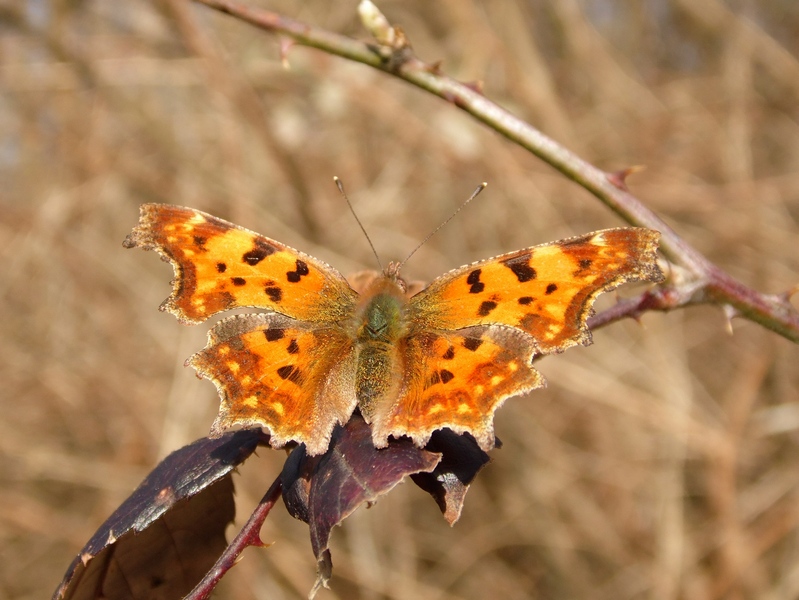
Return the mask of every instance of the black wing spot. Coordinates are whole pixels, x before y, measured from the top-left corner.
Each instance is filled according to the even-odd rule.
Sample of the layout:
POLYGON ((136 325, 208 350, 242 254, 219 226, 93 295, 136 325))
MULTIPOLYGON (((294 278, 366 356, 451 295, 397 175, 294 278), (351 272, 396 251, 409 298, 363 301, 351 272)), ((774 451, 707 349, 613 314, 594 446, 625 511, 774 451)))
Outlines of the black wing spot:
POLYGON ((246 280, 244 278, 240 277, 232 277, 231 280, 234 286, 243 286, 246 284, 246 280))
POLYGON ((296 339, 292 339, 289 344, 287 348, 287 352, 290 354, 296 354, 298 353, 300 349, 296 339))
POLYGON ((485 284, 480 281, 481 269, 477 269, 469 273, 466 281, 470 286, 469 293, 481 293, 485 288, 485 284))
POLYGON ((477 350, 483 343, 483 340, 479 338, 468 337, 463 340, 463 346, 467 349, 473 352, 477 350))
POLYGON ((518 303, 521 305, 529 305, 535 301, 535 298, 530 296, 525 296, 518 299, 518 303))
POLYGON ((547 287, 545 291, 545 295, 550 295, 555 292, 558 288, 557 284, 553 283, 550 283, 547 287))
POLYGON ((586 259, 581 259, 579 262, 580 269, 584 270, 589 268, 592 264, 592 259, 584 258, 586 259))
POLYGON ((301 372, 299 368, 293 365, 285 365, 277 369, 277 373, 282 379, 298 383, 301 378, 301 372))
POLYGON ((260 239, 256 239, 253 249, 245 253, 242 257, 242 261, 250 265, 255 265, 278 250, 276 248, 260 239))
POLYGON ((280 287, 272 286, 267 286, 264 290, 267 296, 275 303, 280 303, 282 299, 282 290, 280 287))
POLYGON ((278 328, 272 328, 264 330, 264 333, 267 341, 271 342, 276 341, 282 339, 285 335, 284 329, 278 328))
POLYGON ((207 241, 207 238, 203 236, 196 235, 194 236, 193 237, 193 241, 196 246, 203 250, 207 250, 204 247, 207 241))
POLYGON ((484 317, 488 315, 498 306, 497 302, 491 301, 485 301, 481 303, 481 304, 478 310, 478 316, 484 317))
POLYGON ((300 281, 302 277, 309 274, 309 269, 307 265, 304 261, 297 259, 296 262, 296 267, 295 271, 291 271, 287 272, 287 279, 289 282, 296 283, 300 281))
POLYGON ((450 346, 443 356, 441 357, 446 360, 451 360, 454 358, 455 354, 455 350, 454 346, 450 346))
POLYGON ((296 262, 297 270, 297 271, 301 276, 308 275, 309 273, 309 269, 307 265, 304 261, 298 259, 296 262))
POLYGON ((528 282, 536 278, 537 274, 534 268, 529 265, 529 261, 531 257, 528 253, 521 256, 513 258, 503 262, 503 264, 513 272, 520 283, 528 282))
POLYGON ((446 384, 454 378, 454 374, 446 369, 442 369, 439 373, 440 377, 442 383, 446 384))
POLYGON ((216 268, 219 273, 223 273, 226 271, 227 267, 226 263, 222 262, 218 262, 220 263, 217 263, 216 268))
POLYGON ((433 372, 430 377, 428 381, 428 386, 426 387, 430 387, 437 384, 441 382, 441 380, 440 376, 438 372, 433 372))

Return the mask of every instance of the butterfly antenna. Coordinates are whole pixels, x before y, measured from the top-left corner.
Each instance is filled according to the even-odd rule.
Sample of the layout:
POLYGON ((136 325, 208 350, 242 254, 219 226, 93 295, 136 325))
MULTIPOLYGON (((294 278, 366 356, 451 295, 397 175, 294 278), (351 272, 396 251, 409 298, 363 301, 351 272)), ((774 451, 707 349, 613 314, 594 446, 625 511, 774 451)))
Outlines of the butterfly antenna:
POLYGON ((340 193, 346 202, 352 214, 367 240, 378 263, 380 270, 383 271, 383 267, 378 254, 368 234, 359 218, 346 194, 341 180, 336 176, 334 176, 334 181, 340 193))
POLYGON ((487 186, 487 182, 482 182, 466 200, 444 221, 429 234, 424 239, 398 266, 397 271, 432 237, 445 226, 470 202, 484 190, 487 186))

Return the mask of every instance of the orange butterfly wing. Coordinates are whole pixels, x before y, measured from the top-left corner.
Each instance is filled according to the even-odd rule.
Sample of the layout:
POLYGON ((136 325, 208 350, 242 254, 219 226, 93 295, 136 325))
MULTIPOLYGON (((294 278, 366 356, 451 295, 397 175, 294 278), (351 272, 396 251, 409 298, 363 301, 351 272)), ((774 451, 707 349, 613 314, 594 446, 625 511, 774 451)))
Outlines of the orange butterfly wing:
POLYGON ((406 373, 401 395, 377 414, 373 427, 375 445, 385 445, 388 436, 408 435, 418 444, 425 444, 433 430, 443 427, 472 434, 485 451, 494 446, 493 413, 508 398, 544 385, 543 378, 530 364, 535 355, 561 351, 573 345, 591 342, 586 322, 596 295, 629 281, 659 281, 662 277, 656 263, 658 232, 631 228, 606 230, 514 252, 461 267, 434 280, 431 285, 411 298, 407 309, 410 331, 404 342, 406 373))
POLYGON ((221 398, 220 412, 211 430, 212 435, 220 435, 233 426, 251 427, 266 426, 271 434, 270 444, 277 449, 289 441, 304 442, 310 455, 321 454, 327 450, 332 430, 336 423, 347 423, 356 404, 355 385, 355 357, 352 341, 335 327, 312 327, 278 314, 251 314, 236 316, 222 320, 210 330, 207 347, 187 360, 187 364, 215 383, 221 398))
POLYGON ((198 323, 221 311, 239 307, 256 307, 274 311, 264 315, 242 315, 223 320, 210 330, 208 346, 187 361, 198 373, 214 382, 221 397, 221 408, 211 432, 215 436, 234 426, 265 426, 270 430, 272 446, 279 447, 292 440, 306 443, 311 455, 325 452, 334 425, 347 422, 357 402, 354 389, 355 358, 351 339, 336 324, 352 316, 358 296, 339 273, 326 264, 278 242, 192 208, 151 204, 142 206, 140 220, 123 245, 157 251, 175 267, 174 291, 161 307, 185 323, 198 323))
POLYGON ((561 351, 573 345, 590 343, 590 333, 585 325, 593 302, 599 294, 631 281, 661 281, 663 276, 656 264, 658 232, 640 228, 620 228, 599 231, 582 236, 533 247, 477 262, 452 271, 434 280, 430 286, 412 298, 410 302, 415 322, 420 330, 455 330, 476 325, 497 324, 518 328, 530 335, 538 354, 561 351))
POLYGON ((458 433, 470 432, 485 451, 494 447, 493 413, 506 398, 527 392, 544 385, 543 379, 531 364, 534 352, 528 336, 509 327, 487 326, 468 328, 453 332, 446 331, 424 332, 408 338, 403 345, 405 368, 403 392, 390 406, 382 406, 373 419, 373 439, 377 447, 386 446, 388 436, 408 435, 419 446, 425 446, 433 431, 446 427, 458 433))
POLYGON ((155 250, 172 263, 176 274, 172 295, 160 307, 173 314, 183 323, 199 323, 219 312, 238 307, 256 307, 269 309, 303 321, 320 322, 336 322, 352 313, 357 297, 340 274, 326 264, 276 241, 194 209, 172 205, 146 204, 141 207, 140 223, 124 241, 125 247, 140 247, 146 250, 155 250))

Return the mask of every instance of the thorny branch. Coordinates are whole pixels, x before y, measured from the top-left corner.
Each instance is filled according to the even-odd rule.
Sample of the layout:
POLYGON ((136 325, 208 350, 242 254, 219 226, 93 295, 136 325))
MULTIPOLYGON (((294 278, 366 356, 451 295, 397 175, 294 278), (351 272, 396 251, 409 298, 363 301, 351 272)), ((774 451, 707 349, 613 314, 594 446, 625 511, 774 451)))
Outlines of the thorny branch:
POLYGON ((377 42, 363 42, 294 20, 276 13, 230 0, 194 0, 200 3, 231 15, 260 28, 287 36, 296 44, 308 46, 367 65, 402 79, 450 102, 526 149, 589 191, 630 224, 658 230, 661 234, 661 250, 681 273, 679 281, 671 279, 657 290, 646 292, 636 299, 625 301, 593 318, 589 323, 594 329, 628 316, 634 317, 651 310, 666 311, 693 304, 707 303, 723 306, 728 316, 740 316, 753 321, 799 344, 799 312, 790 302, 791 291, 776 295, 760 293, 738 281, 711 262, 679 236, 674 230, 627 189, 625 179, 629 172, 609 173, 592 165, 484 96, 478 84, 462 83, 444 74, 438 65, 424 62, 415 56, 401 30, 390 25, 371 3, 362 3, 362 18, 377 42))
POLYGON ((204 600, 209 598, 214 589, 221 579, 234 565, 245 548, 249 546, 262 547, 266 545, 260 538, 260 529, 264 521, 282 493, 282 478, 278 476, 261 500, 245 524, 234 539, 220 556, 215 564, 189 594, 183 600, 204 600))

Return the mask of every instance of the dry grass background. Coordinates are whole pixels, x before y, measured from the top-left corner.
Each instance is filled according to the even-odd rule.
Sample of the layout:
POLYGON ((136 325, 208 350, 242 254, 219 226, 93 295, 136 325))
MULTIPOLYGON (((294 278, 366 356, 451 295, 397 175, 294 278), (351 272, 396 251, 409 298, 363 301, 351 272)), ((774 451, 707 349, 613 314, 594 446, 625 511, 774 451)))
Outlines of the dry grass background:
MULTIPOLYGON (((177 0, 154 2, 8 0, 0 6, 0 233, 3 316, 0 326, 0 598, 43 598, 51 594, 74 554, 161 457, 206 433, 217 408, 216 392, 181 363, 204 344, 206 327, 186 328, 156 308, 169 291, 170 269, 153 255, 123 250, 121 243, 144 202, 178 203, 207 210, 319 256, 345 273, 375 266, 367 244, 330 180, 340 175, 383 260, 402 258, 484 179, 489 190, 416 254, 404 274, 427 280, 452 267, 493 254, 622 223, 588 194, 452 106, 370 69, 302 47, 289 52, 290 70, 281 67, 278 39, 227 17, 177 0)), ((401 485, 370 510, 360 510, 333 534, 334 580, 320 598, 798 598, 799 583, 799 349, 748 321, 735 321, 732 336, 719 309, 704 307, 622 323, 595 334, 595 345, 540 362, 550 387, 510 402, 497 413, 497 430, 505 445, 471 488, 461 522, 449 529, 431 499, 411 484, 401 485)), ((718 264, 764 292, 781 292, 799 280, 799 6, 793 1, 664 0, 660 2, 386 0, 379 5, 408 34, 418 54, 463 80, 485 80, 485 93, 602 168, 648 167, 629 181, 633 191, 718 264)), ((249 549, 219 590, 219 598, 304 598, 315 576, 307 529, 278 506, 262 531, 271 549, 249 549)), ((356 1, 252 1, 338 32, 364 37, 355 14, 356 1)), ((280 469, 284 453, 261 450, 237 477, 239 516, 246 515, 280 469)))

